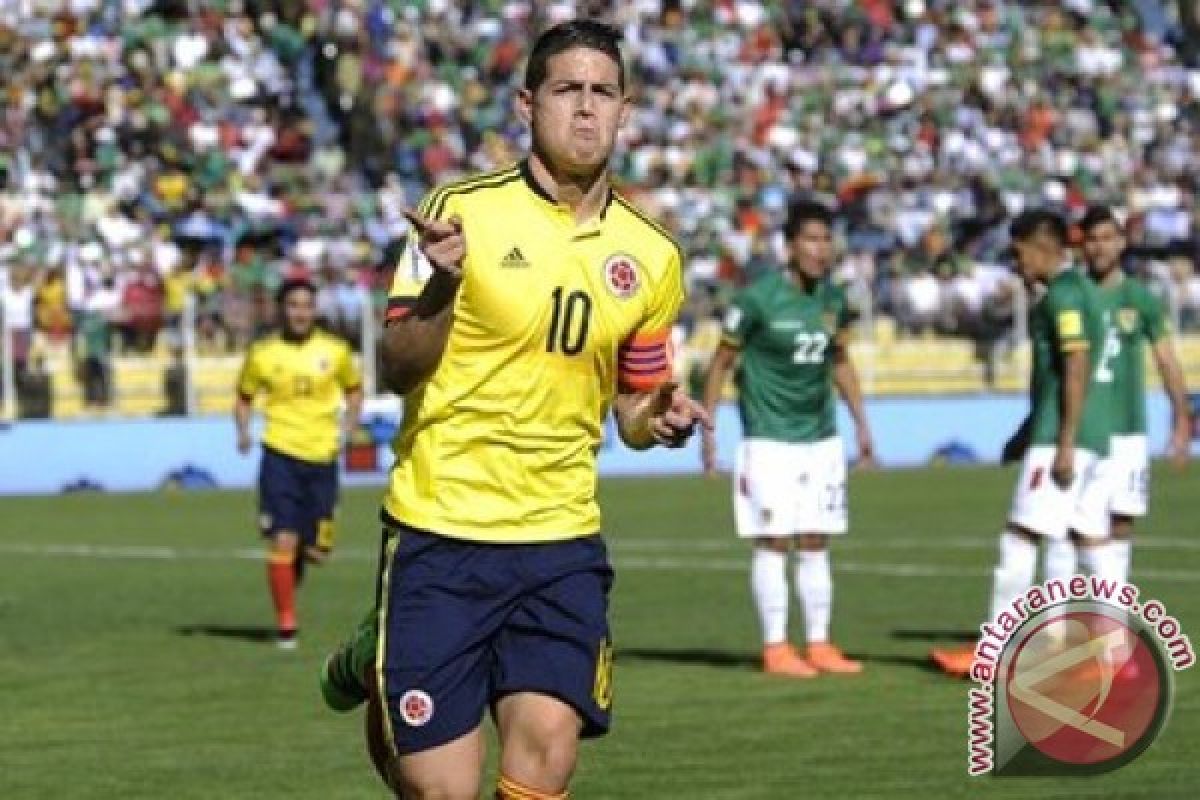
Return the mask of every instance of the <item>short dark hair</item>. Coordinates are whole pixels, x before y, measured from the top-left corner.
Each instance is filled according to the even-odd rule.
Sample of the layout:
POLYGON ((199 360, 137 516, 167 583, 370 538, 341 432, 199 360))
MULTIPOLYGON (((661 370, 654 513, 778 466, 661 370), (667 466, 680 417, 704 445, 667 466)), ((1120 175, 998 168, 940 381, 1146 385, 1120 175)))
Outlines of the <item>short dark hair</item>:
POLYGON ((304 289, 315 295, 317 290, 315 286, 308 278, 291 278, 284 281, 278 288, 276 292, 276 300, 281 306, 286 300, 288 295, 294 291, 304 289))
POLYGON ((1020 213, 1013 220, 1009 228, 1010 238, 1014 240, 1026 240, 1038 233, 1047 233, 1061 246, 1065 246, 1068 241, 1068 230, 1067 223, 1061 215, 1048 209, 1031 209, 1020 213))
POLYGON ((621 34, 617 29, 605 23, 588 19, 577 19, 560 23, 544 31, 535 41, 526 66, 524 88, 534 92, 546 78, 548 59, 573 48, 582 47, 598 51, 607 55, 618 65, 618 84, 621 90, 625 89, 626 83, 625 68, 620 49, 621 34))
POLYGON ((1113 210, 1108 206, 1096 205, 1088 208, 1081 220, 1080 225, 1082 231, 1086 234, 1094 228, 1105 223, 1111 223, 1119 230, 1123 230, 1123 226, 1113 210))
POLYGON ((808 222, 819 222, 831 229, 833 224, 833 212, 825 205, 815 201, 807 200, 794 203, 790 206, 784 228, 784 234, 789 240, 795 237, 808 222))

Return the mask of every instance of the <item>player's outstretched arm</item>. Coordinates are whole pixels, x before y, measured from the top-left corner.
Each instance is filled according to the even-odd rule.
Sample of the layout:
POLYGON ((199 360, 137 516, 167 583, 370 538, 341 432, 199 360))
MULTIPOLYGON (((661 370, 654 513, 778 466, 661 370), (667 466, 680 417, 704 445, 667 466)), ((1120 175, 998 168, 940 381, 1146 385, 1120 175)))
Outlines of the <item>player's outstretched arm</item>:
POLYGON ((619 436, 626 445, 632 449, 643 450, 656 445, 675 448, 682 447, 694 432, 697 423, 707 430, 713 429, 711 417, 700 403, 692 399, 673 381, 669 381, 648 392, 628 392, 617 394, 614 407, 619 436))
POLYGON ((857 372, 849 353, 847 337, 843 332, 835 339, 833 382, 848 410, 855 425, 859 456, 858 466, 866 468, 876 466, 873 439, 865 409, 860 383, 857 372))
POLYGON ((382 375, 386 388, 398 394, 406 394, 430 376, 440 360, 451 328, 454 300, 461 282, 463 262, 466 255, 466 243, 460 220, 456 215, 445 221, 429 220, 412 211, 405 211, 418 236, 417 245, 434 269, 410 313, 387 324, 381 343, 382 375))
POLYGON ((1170 401, 1172 413, 1172 423, 1171 436, 1168 446, 1168 453, 1172 463, 1177 467, 1182 467, 1189 457, 1191 438, 1191 422, 1184 377, 1169 337, 1164 335, 1153 344, 1152 350, 1156 366, 1170 401))
MULTIPOLYGON (((709 366, 704 383, 703 404, 704 410, 715 423, 717 407, 729 374, 733 367, 738 355, 738 349, 730 344, 722 342, 718 347, 709 366)), ((716 446, 715 427, 702 429, 702 462, 705 474, 711 476, 716 474, 716 446)))

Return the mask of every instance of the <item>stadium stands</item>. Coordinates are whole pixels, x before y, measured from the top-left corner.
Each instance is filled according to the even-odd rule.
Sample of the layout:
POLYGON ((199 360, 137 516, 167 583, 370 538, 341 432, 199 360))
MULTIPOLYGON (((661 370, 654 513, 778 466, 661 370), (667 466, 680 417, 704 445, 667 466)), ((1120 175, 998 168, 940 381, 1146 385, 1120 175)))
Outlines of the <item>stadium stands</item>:
MULTIPOLYGON (((1197 99, 1200 93, 1193 25, 1174 2, 875 0, 644 0, 636 3, 266 0, 48 0, 0 6, 0 65, 10 79, 0 102, 0 304, 12 334, 6 354, 21 374, 36 373, 39 358, 52 378, 55 416, 83 413, 84 374, 92 375, 93 409, 149 414, 164 407, 163 388, 191 311, 201 358, 193 370, 199 409, 224 409, 228 363, 270 322, 270 290, 288 275, 307 274, 321 284, 320 309, 331 325, 357 338, 362 318, 380 313, 398 240, 407 228, 400 211, 439 181, 508 162, 524 135, 506 111, 521 74, 521 49, 533 29, 580 12, 602 13, 625 31, 637 103, 618 168, 625 190, 676 231, 688 254, 691 297, 680 331, 695 359, 730 290, 779 259, 778 224, 790 198, 809 194, 841 209, 839 280, 847 284, 863 319, 860 336, 870 392, 968 391, 1016 387, 1013 283, 1003 261, 1005 218, 1023 205, 1049 203, 1077 215, 1088 202, 1112 202, 1129 216, 1132 270, 1153 282, 1184 330, 1200 326, 1200 215, 1195 202, 1197 99)), ((1190 343, 1184 355, 1192 375, 1200 368, 1190 343)))

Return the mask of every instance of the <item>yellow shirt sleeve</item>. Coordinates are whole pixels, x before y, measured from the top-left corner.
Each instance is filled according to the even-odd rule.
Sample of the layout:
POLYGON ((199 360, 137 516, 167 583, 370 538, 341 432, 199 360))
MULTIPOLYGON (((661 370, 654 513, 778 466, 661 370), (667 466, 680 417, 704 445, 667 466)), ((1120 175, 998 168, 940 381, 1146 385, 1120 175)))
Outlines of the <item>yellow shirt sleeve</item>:
POLYGON ((631 337, 621 345, 618 356, 618 380, 621 391, 649 391, 672 377, 671 331, 684 300, 684 291, 682 279, 683 267, 678 250, 673 248, 666 270, 654 287, 646 317, 631 337))

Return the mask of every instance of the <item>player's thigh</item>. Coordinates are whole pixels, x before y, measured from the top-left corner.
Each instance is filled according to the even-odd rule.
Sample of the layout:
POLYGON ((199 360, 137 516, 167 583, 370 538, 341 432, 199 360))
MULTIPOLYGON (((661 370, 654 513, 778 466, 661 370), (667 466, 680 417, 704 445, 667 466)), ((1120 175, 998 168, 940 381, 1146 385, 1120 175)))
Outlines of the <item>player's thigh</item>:
POLYGON ((794 521, 796 532, 802 534, 818 534, 822 540, 829 535, 841 535, 848 531, 847 490, 847 469, 842 440, 837 436, 796 447, 800 476, 799 487, 796 493, 798 505, 797 515, 794 521))
POLYGON ((515 591, 492 560, 504 557, 503 548, 490 548, 402 527, 387 529, 378 587, 381 618, 377 644, 382 666, 375 689, 383 702, 383 731, 388 752, 394 759, 438 748, 477 729, 488 706, 493 640, 510 611, 515 591))
POLYGON ((613 646, 608 620, 608 595, 613 579, 603 541, 598 535, 580 539, 524 548, 526 574, 535 576, 495 642, 494 694, 496 698, 526 691, 554 698, 572 708, 579 719, 579 731, 584 737, 602 736, 609 728, 613 693, 612 672, 613 646))
POLYGON ((802 487, 803 467, 797 445, 769 440, 750 438, 741 443, 736 457, 733 487, 735 520, 738 536, 743 538, 784 537, 795 533, 798 510, 801 502, 798 495, 802 487))
POLYGON ((265 536, 274 537, 279 531, 301 532, 307 518, 306 481, 301 462, 264 446, 260 465, 258 486, 259 494, 259 522, 261 533, 265 536))
POLYGON ((1145 516, 1148 510, 1150 476, 1147 439, 1143 434, 1113 436, 1110 443, 1109 476, 1112 493, 1110 508, 1111 513, 1127 517, 1145 516))
POLYGON ((1107 458, 1102 459, 1086 450, 1077 450, 1075 458, 1076 490, 1070 522, 1070 529, 1087 540, 1106 540, 1110 534, 1112 489, 1112 472, 1113 462, 1107 458))
POLYGON ((365 721, 368 753, 382 780, 401 797, 409 798, 434 797, 473 800, 479 795, 486 747, 482 729, 478 727, 457 739, 421 752, 398 756, 389 747, 385 705, 376 689, 377 681, 373 681, 365 721))
POLYGON ((1063 539, 1067 534, 1078 490, 1080 466, 1076 465, 1077 478, 1074 485, 1065 489, 1060 488, 1053 480, 1051 473, 1056 451, 1053 446, 1035 445, 1028 449, 1023 459, 1015 490, 1009 516, 1009 522, 1033 533, 1053 539, 1063 539))

